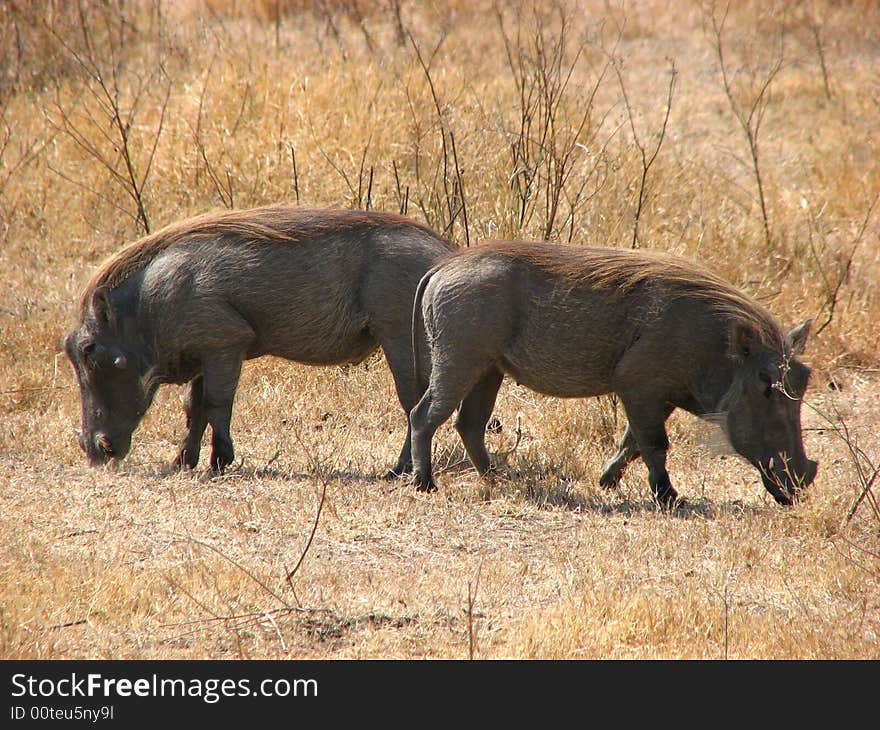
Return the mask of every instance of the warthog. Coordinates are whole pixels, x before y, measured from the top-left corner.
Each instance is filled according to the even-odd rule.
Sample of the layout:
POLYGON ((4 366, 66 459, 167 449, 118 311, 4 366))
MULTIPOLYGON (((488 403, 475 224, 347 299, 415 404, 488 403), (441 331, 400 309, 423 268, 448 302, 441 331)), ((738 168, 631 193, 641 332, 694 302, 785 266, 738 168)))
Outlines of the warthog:
POLYGON ((759 470, 766 488, 779 503, 791 504, 798 491, 814 480, 818 464, 806 458, 801 438, 800 409, 810 370, 794 357, 803 352, 810 326, 809 320, 786 335, 763 307, 715 275, 683 258, 638 251, 520 242, 488 242, 439 261, 420 281, 414 302, 413 335, 417 377, 427 390, 410 414, 415 487, 432 491, 431 442, 436 429, 459 407, 456 427, 472 463, 482 475, 491 467, 485 444, 485 430, 504 374, 538 392, 560 397, 582 397, 616 393, 629 420, 617 454, 605 467, 599 483, 609 487, 617 485, 627 465, 640 455, 645 463, 655 500, 668 507, 678 498, 665 467, 669 444, 664 424, 675 407, 719 422, 734 449, 759 470))
MULTIPOLYGON (((275 206, 201 216, 175 224, 126 246, 99 268, 81 294, 79 326, 67 335, 64 346, 79 381, 82 405, 81 446, 93 465, 127 456, 132 435, 161 383, 190 383, 185 400, 187 431, 173 465, 194 468, 199 460, 201 440, 208 423, 212 428, 211 468, 220 471, 234 459, 230 427, 233 402, 243 360, 270 354, 307 364, 324 365, 360 362, 381 346, 392 372, 398 397, 407 414, 421 394, 414 381, 411 329, 412 301, 419 279, 439 256, 450 252, 450 245, 431 229, 398 215, 377 212, 312 210, 275 206)), ((411 471, 410 429, 392 474, 411 471)))

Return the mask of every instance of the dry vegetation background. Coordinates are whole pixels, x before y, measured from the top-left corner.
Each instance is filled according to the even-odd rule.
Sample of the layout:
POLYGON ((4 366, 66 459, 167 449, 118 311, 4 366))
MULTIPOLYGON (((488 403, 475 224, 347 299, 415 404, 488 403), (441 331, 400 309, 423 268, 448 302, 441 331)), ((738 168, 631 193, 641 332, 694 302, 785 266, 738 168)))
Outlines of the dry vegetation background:
POLYGON ((872 0, 708 3, 666 0, 538 3, 302 1, 5 0, 0 15, 0 658, 880 658, 880 522, 874 482, 880 462, 880 236, 880 6, 872 0), (435 441, 441 491, 429 496, 377 478, 395 460, 405 425, 382 357, 348 368, 315 369, 268 358, 246 364, 232 423, 239 461, 223 478, 167 471, 184 427, 181 389, 164 388, 137 432, 131 456, 117 469, 90 470, 76 443, 80 398, 59 342, 73 320, 78 291, 99 261, 142 233, 204 210, 278 202, 404 211, 467 245, 489 236, 656 248, 699 257, 769 306, 788 327, 814 316, 814 334, 805 359, 815 370, 803 411, 807 452, 822 463, 808 499, 789 510, 775 506, 752 468, 716 450, 717 435, 691 417, 671 419, 670 474, 686 504, 669 515, 653 509, 642 463, 633 464, 618 492, 600 490, 597 477, 624 425, 612 399, 560 402, 506 383, 499 398, 500 433, 489 434, 490 451, 510 450, 518 420, 522 437, 493 486, 477 481, 448 423, 435 441))

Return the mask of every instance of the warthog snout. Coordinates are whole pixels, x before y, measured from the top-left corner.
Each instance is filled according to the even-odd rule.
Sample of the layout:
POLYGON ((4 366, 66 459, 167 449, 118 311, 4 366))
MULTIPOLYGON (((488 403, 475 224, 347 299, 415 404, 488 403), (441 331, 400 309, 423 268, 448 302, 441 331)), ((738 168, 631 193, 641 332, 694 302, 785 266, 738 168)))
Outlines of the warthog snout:
POLYGON ((109 435, 102 431, 98 431, 90 438, 82 432, 79 436, 79 444, 86 455, 91 466, 100 466, 107 463, 112 459, 122 459, 128 452, 130 445, 130 438, 120 437, 111 439, 109 435))
POLYGON ((806 458, 802 469, 795 468, 791 462, 779 457, 773 457, 757 465, 765 487, 779 504, 790 506, 798 499, 802 491, 808 487, 815 480, 818 469, 818 462, 806 458))
POLYGON ((104 432, 97 432, 90 438, 84 433, 80 433, 78 438, 80 446, 86 455, 91 466, 99 466, 107 462, 114 456, 115 452, 110 438, 104 432))

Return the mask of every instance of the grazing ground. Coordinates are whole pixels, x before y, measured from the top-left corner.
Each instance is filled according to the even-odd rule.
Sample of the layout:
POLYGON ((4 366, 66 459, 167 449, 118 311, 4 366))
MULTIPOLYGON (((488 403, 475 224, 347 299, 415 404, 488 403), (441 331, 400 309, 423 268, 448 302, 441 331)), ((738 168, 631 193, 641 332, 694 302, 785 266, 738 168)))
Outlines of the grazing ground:
POLYGON ((0 3, 0 526, 0 658, 511 658, 880 659, 880 522, 875 483, 880 467, 880 78, 880 10, 874 2, 608 3, 374 2, 141 2, 0 3), (769 307, 787 327, 815 318, 805 359, 814 369, 803 407, 804 445, 821 468, 805 499, 787 510, 776 506, 753 469, 729 453, 715 428, 682 413, 670 418, 670 474, 684 504, 668 514, 654 508, 640 461, 613 492, 598 487, 598 477, 626 422, 613 398, 561 401, 504 383, 488 442, 500 468, 494 483, 477 479, 450 423, 434 439, 439 492, 420 495, 406 482, 379 479, 396 458, 406 426, 382 355, 348 367, 312 368, 268 357, 246 363, 232 418, 238 460, 226 474, 172 473, 168 465, 183 434, 182 388, 164 386, 135 435, 132 453, 121 464, 91 470, 78 447, 80 396, 59 342, 74 320, 78 294, 93 268, 127 241, 194 213, 283 201, 305 206, 401 210, 466 246, 494 236, 658 249, 699 258, 769 307))

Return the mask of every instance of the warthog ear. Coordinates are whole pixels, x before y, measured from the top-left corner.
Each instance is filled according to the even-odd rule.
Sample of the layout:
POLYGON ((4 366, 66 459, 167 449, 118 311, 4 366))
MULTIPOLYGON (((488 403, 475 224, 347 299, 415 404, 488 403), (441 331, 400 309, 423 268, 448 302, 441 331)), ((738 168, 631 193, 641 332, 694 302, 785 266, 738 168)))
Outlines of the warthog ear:
POLYGON ((787 343, 793 356, 800 356, 805 350, 806 344, 813 321, 813 319, 807 319, 804 323, 790 331, 787 336, 787 343))
POLYGON ((741 322, 733 322, 729 335, 727 354, 731 357, 738 360, 742 360, 749 357, 754 350, 754 346, 757 338, 753 329, 749 326, 741 322))
POLYGON ((90 312, 95 321, 101 325, 109 327, 114 332, 116 322, 115 315, 107 287, 102 286, 96 288, 91 296, 90 305, 90 312))

